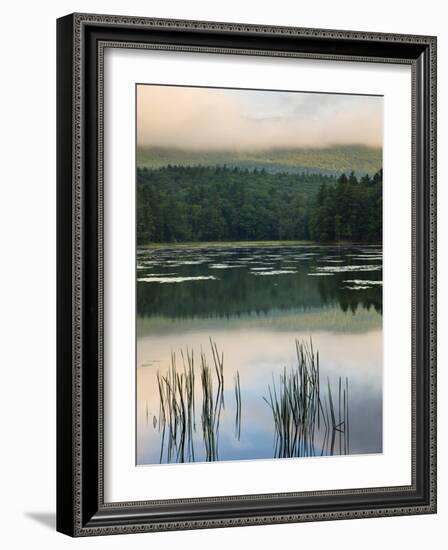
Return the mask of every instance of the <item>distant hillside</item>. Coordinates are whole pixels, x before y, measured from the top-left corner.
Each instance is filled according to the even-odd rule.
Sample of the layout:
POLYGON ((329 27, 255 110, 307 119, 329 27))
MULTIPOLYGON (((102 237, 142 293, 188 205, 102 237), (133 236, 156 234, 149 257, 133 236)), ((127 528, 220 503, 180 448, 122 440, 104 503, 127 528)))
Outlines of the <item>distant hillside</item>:
POLYGON ((201 165, 208 166, 225 165, 242 169, 264 169, 273 173, 279 172, 298 173, 304 172, 330 174, 337 174, 353 172, 358 175, 367 174, 372 175, 382 167, 382 149, 363 146, 337 146, 326 148, 282 149, 266 151, 247 152, 235 151, 190 151, 178 149, 162 148, 138 148, 137 153, 137 163, 138 167, 157 168, 169 165, 188 166, 201 165))

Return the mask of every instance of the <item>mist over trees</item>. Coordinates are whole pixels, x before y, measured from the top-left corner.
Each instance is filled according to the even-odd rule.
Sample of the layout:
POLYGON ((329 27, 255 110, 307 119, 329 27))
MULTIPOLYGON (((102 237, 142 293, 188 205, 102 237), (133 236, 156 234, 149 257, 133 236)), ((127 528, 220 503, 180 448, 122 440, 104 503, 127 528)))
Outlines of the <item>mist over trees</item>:
POLYGON ((159 169, 137 168, 137 244, 169 242, 210 241, 308 240, 323 242, 339 242, 344 241, 376 243, 382 240, 382 171, 377 172, 373 177, 366 175, 358 179, 354 174, 336 176, 317 174, 270 173, 265 170, 245 170, 220 166, 167 166, 159 169))

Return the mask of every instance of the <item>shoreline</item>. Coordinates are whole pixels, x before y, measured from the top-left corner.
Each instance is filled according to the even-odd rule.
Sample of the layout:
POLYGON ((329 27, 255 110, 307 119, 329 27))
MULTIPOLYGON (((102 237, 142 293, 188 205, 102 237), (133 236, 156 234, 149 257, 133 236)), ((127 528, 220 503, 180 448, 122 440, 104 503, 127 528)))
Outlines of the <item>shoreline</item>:
POLYGON ((198 241, 184 242, 149 243, 136 245, 136 249, 140 249, 175 248, 182 248, 229 247, 246 247, 269 246, 310 246, 335 247, 370 246, 375 247, 382 246, 382 243, 376 243, 354 242, 344 241, 332 243, 330 242, 325 242, 297 240, 284 240, 278 241, 264 240, 262 241, 206 241, 202 242, 198 241))

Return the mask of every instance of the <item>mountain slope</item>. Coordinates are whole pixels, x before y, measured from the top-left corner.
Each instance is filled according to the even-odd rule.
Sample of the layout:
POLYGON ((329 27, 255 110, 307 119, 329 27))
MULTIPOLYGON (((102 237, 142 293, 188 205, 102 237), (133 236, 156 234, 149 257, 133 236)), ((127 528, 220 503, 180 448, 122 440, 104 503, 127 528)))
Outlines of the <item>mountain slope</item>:
POLYGON ((336 146, 327 148, 281 149, 249 152, 245 151, 190 151, 178 149, 162 148, 137 148, 137 163, 138 167, 157 168, 169 165, 204 165, 208 166, 223 165, 245 169, 265 169, 270 172, 288 172, 292 173, 305 172, 334 174, 347 173, 352 171, 359 175, 367 173, 372 175, 382 167, 382 149, 355 145, 350 146, 336 146))

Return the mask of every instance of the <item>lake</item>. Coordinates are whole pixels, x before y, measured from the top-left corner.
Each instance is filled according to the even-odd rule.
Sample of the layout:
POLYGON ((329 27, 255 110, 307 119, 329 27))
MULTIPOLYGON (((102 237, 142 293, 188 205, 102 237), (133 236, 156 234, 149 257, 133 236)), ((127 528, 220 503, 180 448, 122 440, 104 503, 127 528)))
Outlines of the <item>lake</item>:
POLYGON ((137 248, 137 464, 219 460, 264 459, 328 455, 382 453, 382 249, 377 246, 320 246, 292 244, 204 245, 137 248))

